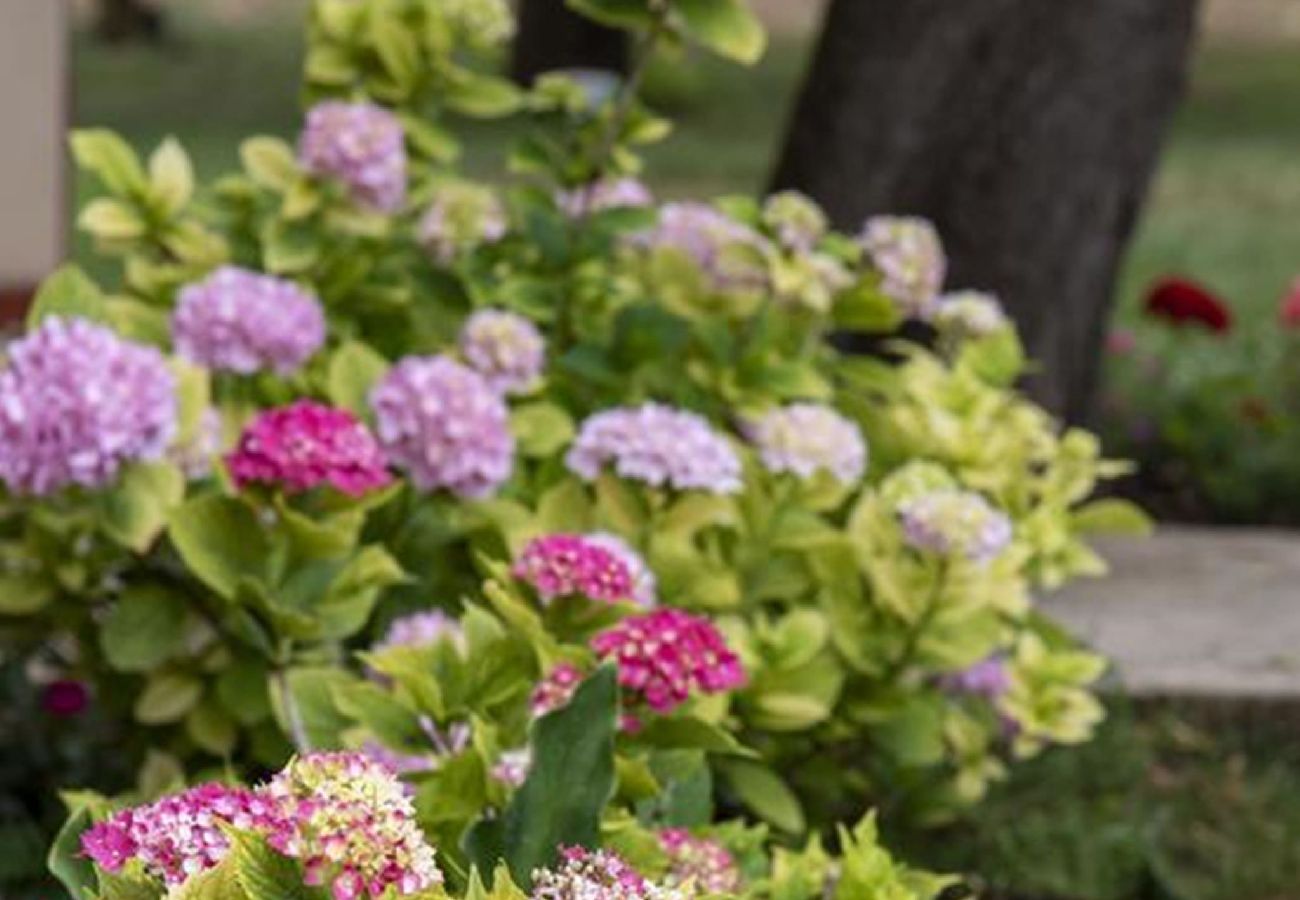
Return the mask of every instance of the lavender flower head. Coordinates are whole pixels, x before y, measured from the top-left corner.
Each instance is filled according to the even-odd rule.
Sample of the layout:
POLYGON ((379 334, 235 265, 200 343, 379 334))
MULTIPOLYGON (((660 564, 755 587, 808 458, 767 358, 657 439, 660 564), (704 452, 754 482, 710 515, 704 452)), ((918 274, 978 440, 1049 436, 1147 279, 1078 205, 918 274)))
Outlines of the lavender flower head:
POLYGON ((941 490, 925 494, 900 504, 898 511, 906 542, 915 550, 947 556, 958 555, 980 564, 987 563, 1003 552, 1011 542, 1013 530, 1010 520, 978 494, 960 490, 941 490))
POLYGON ((464 360, 496 390, 508 394, 526 393, 537 385, 545 364, 545 341, 538 329, 527 319, 515 313, 495 310, 483 310, 472 315, 461 329, 459 345, 464 360))
POLYGON ((497 196, 490 188, 464 181, 443 183, 422 219, 419 228, 420 241, 434 259, 444 266, 452 264, 460 256, 480 246, 493 243, 504 237, 509 229, 506 210, 497 196))
POLYGON ((8 365, 0 374, 0 478, 13 494, 45 496, 75 484, 96 490, 111 483, 127 463, 162 459, 176 432, 178 411, 175 380, 163 355, 154 349, 123 340, 107 328, 81 319, 46 318, 34 332, 8 346, 8 365))
POLYGON ((657 606, 657 580, 652 570, 641 555, 620 537, 606 532, 597 532, 583 535, 583 539, 586 543, 603 549, 619 560, 627 570, 632 584, 631 598, 637 605, 647 608, 657 606))
POLYGON ((942 676, 939 680, 940 686, 953 693, 983 697, 989 700, 996 700, 1008 692, 1011 686, 1010 674, 1005 660, 999 656, 992 656, 960 671, 942 676))
POLYGON ((400 210, 405 200, 407 185, 407 161, 404 132, 399 119, 387 109, 368 103, 353 103, 331 100, 319 103, 308 112, 305 127, 299 139, 298 156, 302 168, 315 175, 336 180, 345 186, 354 202, 378 212, 394 213, 400 210))
POLYGON ((269 370, 285 376, 294 372, 322 347, 326 339, 326 320, 317 299, 293 282, 226 265, 216 270, 206 280, 184 287, 180 293, 172 325, 174 343, 180 355, 206 368, 246 375, 269 370))
POLYGON ((606 850, 589 851, 581 848, 572 847, 563 849, 560 863, 556 868, 539 870, 533 873, 534 887, 529 900, 687 900, 680 890, 656 885, 648 881, 614 852, 606 850))
POLYGON ((509 426, 509 411, 502 397, 475 371, 446 357, 408 357, 400 361, 374 389, 369 400, 376 417, 377 435, 391 463, 407 471, 414 485, 424 492, 445 489, 466 498, 487 498, 509 478, 513 466, 514 442, 509 426))
POLYGON ((372 649, 375 653, 396 647, 431 647, 444 640, 449 640, 459 648, 464 646, 465 636, 459 621, 441 610, 428 610, 399 617, 391 622, 383 638, 372 649))
POLYGON ((710 205, 694 202, 680 202, 665 204, 660 211, 659 221, 655 227, 634 237, 632 243, 647 248, 670 248, 692 259, 717 291, 760 290, 768 286, 769 279, 765 258, 771 247, 765 238, 752 229, 732 219, 710 205))
POLYGON ((808 403, 797 403, 771 411, 746 427, 747 435, 757 448, 763 465, 773 473, 791 473, 802 479, 812 478, 819 470, 828 472, 844 485, 854 484, 862 478, 867 462, 867 446, 857 425, 827 406, 808 403))
POLYGON ((601 179, 584 186, 561 192, 557 196, 557 206, 570 218, 579 218, 612 209, 643 208, 654 204, 654 196, 645 184, 634 178, 601 179))
POLYGON ((799 191, 788 190, 777 193, 769 197, 763 207, 762 216, 764 224, 775 233, 779 242, 787 249, 799 252, 809 252, 829 229, 829 223, 825 214, 815 201, 799 191))
POLYGON ((742 489, 740 460, 728 440, 699 415, 655 403, 648 403, 639 407, 612 409, 593 415, 584 422, 566 457, 567 468, 585 480, 594 481, 606 465, 611 465, 615 473, 621 477, 675 490, 701 490, 718 494, 736 493, 742 489))
POLYGON ((947 261, 940 239, 933 225, 927 220, 915 217, 876 216, 866 220, 860 241, 870 260, 882 277, 881 290, 896 303, 901 311, 910 317, 924 319, 929 317, 946 275, 947 261))
POLYGON ((961 341, 986 337, 996 334, 1008 328, 1011 324, 997 297, 989 293, 974 291, 963 291, 940 296, 933 317, 933 323, 943 337, 950 341, 961 341))

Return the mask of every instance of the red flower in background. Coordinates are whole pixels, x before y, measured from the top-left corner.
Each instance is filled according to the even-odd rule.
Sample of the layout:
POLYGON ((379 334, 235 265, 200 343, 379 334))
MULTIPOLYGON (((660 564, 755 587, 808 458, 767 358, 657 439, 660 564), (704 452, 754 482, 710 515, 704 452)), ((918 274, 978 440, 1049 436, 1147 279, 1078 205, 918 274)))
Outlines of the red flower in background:
POLYGON ((1192 323, 1198 324, 1213 332, 1221 334, 1229 333, 1233 326, 1232 312, 1227 304, 1204 287, 1188 279, 1177 277, 1170 277, 1157 282, 1149 289, 1145 302, 1145 311, 1148 316, 1165 319, 1176 325, 1192 323))
POLYGON ((1292 283, 1288 293, 1283 296, 1279 311, 1280 322, 1283 326, 1289 328, 1300 329, 1300 277, 1297 277, 1292 283))

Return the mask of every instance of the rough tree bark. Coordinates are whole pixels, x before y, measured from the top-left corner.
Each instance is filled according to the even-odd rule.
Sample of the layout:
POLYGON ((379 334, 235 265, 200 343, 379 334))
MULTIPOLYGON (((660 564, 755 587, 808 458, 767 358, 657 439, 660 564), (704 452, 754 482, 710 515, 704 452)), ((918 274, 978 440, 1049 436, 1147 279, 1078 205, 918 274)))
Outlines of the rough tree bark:
POLYGON ((1199 0, 831 0, 817 53, 795 112, 774 185, 799 188, 821 201, 838 225, 855 228, 869 213, 913 213, 933 218, 943 234, 951 259, 949 284, 997 291, 1017 320, 1042 368, 1028 386, 1041 401, 1074 422, 1088 418, 1116 275, 1155 166, 1168 121, 1182 96, 1199 0))
POLYGON ((579 68, 597 69, 626 74, 628 62, 628 45, 625 32, 606 28, 569 10, 563 0, 522 0, 520 5, 518 33, 515 41, 512 74, 518 83, 528 85, 541 73, 558 69, 579 68))

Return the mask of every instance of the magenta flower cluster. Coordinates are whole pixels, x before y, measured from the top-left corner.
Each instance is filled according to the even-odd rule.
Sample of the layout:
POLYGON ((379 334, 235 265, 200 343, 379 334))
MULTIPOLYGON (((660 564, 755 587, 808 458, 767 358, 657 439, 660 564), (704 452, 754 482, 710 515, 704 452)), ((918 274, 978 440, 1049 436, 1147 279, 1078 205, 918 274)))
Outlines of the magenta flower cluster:
POLYGON ((8 364, 0 374, 0 478, 13 494, 46 496, 72 485, 99 489, 111 483, 128 462, 158 460, 164 455, 176 431, 178 411, 175 380, 161 352, 123 340, 107 328, 84 320, 49 317, 33 332, 8 346, 8 364))
POLYGON ((503 399, 477 372, 444 356, 430 357, 408 357, 400 361, 372 392, 370 400, 376 419, 378 437, 390 460, 408 473, 416 488, 426 491, 445 489, 465 498, 487 497, 511 476, 515 444, 509 426, 509 411, 503 399))
POLYGON ((173 341, 179 355, 210 369, 246 375, 269 370, 285 376, 297 370, 326 343, 326 322, 318 300, 293 282, 232 266, 221 266, 204 280, 182 288, 172 322, 173 341))
POLYGON ((648 608, 657 605, 657 579, 644 558, 623 539, 615 535, 604 532, 595 532, 583 535, 583 539, 587 544, 596 546, 610 553, 626 567, 631 581, 631 592, 630 599, 639 606, 648 608))
POLYGON ((529 703, 533 717, 540 717, 568 705, 584 678, 582 671, 570 663, 559 663, 538 683, 533 692, 529 703))
POLYGON ((614 553, 578 535, 556 534, 537 538, 528 544, 514 564, 512 571, 516 577, 532 586, 544 603, 565 596, 580 596, 611 603, 629 599, 633 591, 632 575, 622 560, 614 553))
POLYGON ((768 286, 769 276, 764 258, 771 248, 768 241, 756 231, 732 219, 710 205, 696 202, 667 203, 661 208, 658 223, 654 228, 636 236, 633 243, 646 248, 668 248, 683 254, 694 262, 717 291, 760 290, 768 286))
POLYGON ((405 200, 407 185, 407 159, 403 127, 396 115, 381 107, 367 103, 351 103, 330 100, 319 103, 308 112, 305 127, 299 139, 298 155, 301 166, 312 174, 336 180, 345 186, 355 203, 379 212, 392 213, 399 211, 405 200))
POLYGON ((866 469, 867 455, 866 444, 857 425, 827 406, 809 403, 797 403, 770 411, 746 426, 747 436, 757 449, 763 465, 771 472, 792 474, 803 479, 812 478, 818 470, 827 472, 844 485, 854 484, 861 479, 866 469))
POLYGON ((957 555, 979 564, 987 563, 1002 553, 1012 541, 1013 529, 1008 517, 993 507, 980 494, 952 489, 940 489, 923 494, 899 504, 898 512, 906 542, 915 550, 946 556, 957 555))
POLYGON ((263 484, 296 494, 327 484, 348 495, 359 496, 388 485, 392 479, 383 453, 374 437, 365 426, 349 412, 301 399, 290 406, 263 411, 245 429, 237 446, 226 458, 227 469, 239 488, 254 484, 263 484))
POLYGON ((682 900, 681 892, 651 884, 615 852, 604 850, 591 851, 581 848, 572 847, 562 849, 559 867, 533 872, 534 886, 529 900, 682 900))
POLYGON ((643 705, 658 713, 669 713, 684 703, 695 693, 720 693, 741 687, 747 679, 741 660, 727 645, 722 635, 708 619, 674 609, 664 608, 626 619, 591 639, 591 646, 602 659, 614 660, 618 668, 619 681, 632 706, 643 705))
POLYGON ((635 178, 606 178, 558 194, 556 200, 561 211, 571 218, 580 218, 612 209, 645 208, 654 204, 653 194, 645 184, 635 178))
POLYGON ((545 363, 545 340, 533 323, 518 314, 496 310, 483 310, 472 315, 462 328, 459 339, 460 352, 466 363, 483 377, 493 389, 506 394, 524 393, 535 387, 541 376, 545 363))
POLYGON ((726 895, 736 893, 741 887, 740 871, 732 854, 719 842, 714 839, 692 835, 688 830, 680 828, 665 828, 658 833, 661 848, 668 857, 669 870, 664 882, 670 886, 681 888, 692 896, 726 895))
POLYGON ((929 318, 946 276, 947 259, 936 229, 927 219, 911 217, 877 216, 866 220, 860 240, 869 260, 881 275, 881 289, 906 316, 923 319, 929 318))
POLYGON ((701 490, 722 495, 741 491, 742 464, 731 444, 701 416, 655 403, 648 403, 636 408, 618 408, 595 414, 586 420, 566 457, 566 466, 584 480, 595 481, 604 466, 611 464, 615 473, 621 477, 675 490, 701 490))

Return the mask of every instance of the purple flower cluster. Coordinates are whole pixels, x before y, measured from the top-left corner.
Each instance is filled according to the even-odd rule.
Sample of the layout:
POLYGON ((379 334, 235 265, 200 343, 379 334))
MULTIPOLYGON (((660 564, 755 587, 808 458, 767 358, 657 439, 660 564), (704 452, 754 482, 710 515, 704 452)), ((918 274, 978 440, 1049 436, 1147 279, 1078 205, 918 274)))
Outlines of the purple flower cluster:
POLYGON ((827 406, 807 403, 798 403, 770 411, 746 427, 746 434, 756 447, 764 466, 773 473, 790 473, 804 479, 811 478, 818 470, 824 470, 846 485, 856 483, 862 477, 866 467, 867 449, 860 430, 854 423, 827 406))
POLYGON ((905 315, 922 319, 929 318, 946 276, 947 260, 939 237, 932 223, 922 218, 910 217, 876 216, 866 220, 860 239, 870 261, 881 274, 881 290, 894 301, 905 315))
POLYGON ((465 636, 460 622, 441 610, 429 610, 408 615, 392 620, 382 640, 372 648, 373 653, 397 647, 431 647, 444 640, 448 640, 458 647, 464 647, 465 636))
POLYGON ((953 693, 982 697, 991 700, 996 700, 1008 692, 1011 686, 1009 671, 1005 660, 999 656, 992 656, 958 672, 942 676, 939 680, 940 686, 953 693))
POLYGON ((298 155, 300 164, 310 173, 339 181, 345 186, 356 203, 379 212, 392 213, 399 211, 404 203, 407 185, 407 160, 404 131, 398 118, 388 110, 372 104, 323 101, 308 111, 305 127, 299 139, 298 155))
POLYGON ((538 329, 527 319, 515 313, 496 310, 483 310, 472 315, 463 326, 459 339, 460 352, 466 363, 481 375, 494 389, 507 394, 526 393, 537 385, 545 364, 545 341, 538 329))
POLYGON ((509 428, 509 411, 503 399, 477 372, 444 356, 430 357, 408 357, 400 361, 371 393, 370 402, 376 417, 378 437, 392 462, 407 471, 415 487, 425 491, 445 489, 465 498, 486 498, 510 477, 513 464, 514 440, 509 428))
POLYGON ((958 555, 977 563, 987 563, 1002 553, 1012 541, 1013 529, 1008 517, 990 505, 981 495, 967 491, 947 489, 923 494, 899 504, 898 511, 906 541, 915 550, 942 555, 958 555))
POLYGON ((673 249, 692 259, 718 291, 760 290, 768 286, 769 278, 765 261, 755 256, 765 256, 770 249, 767 240, 756 231, 730 218, 712 206, 694 201, 665 204, 660 211, 659 221, 654 228, 635 237, 634 243, 644 247, 673 249))
POLYGON ((710 838, 698 837, 681 828, 667 828, 659 832, 660 847, 669 858, 669 871, 666 882, 669 886, 683 888, 691 897, 735 894, 741 887, 740 871, 732 854, 719 842, 710 838))
POLYGON ((566 464, 570 470, 587 481, 595 480, 604 466, 610 464, 620 477, 678 490, 701 490, 719 494, 737 493, 741 488, 742 467, 738 456, 727 439, 716 431, 699 415, 654 403, 648 403, 639 407, 611 409, 594 415, 586 420, 566 457, 566 464))
POLYGON ((226 459, 228 470, 239 488, 256 483, 278 487, 290 493, 302 493, 327 483, 347 495, 360 496, 388 485, 391 481, 384 455, 370 431, 349 412, 306 400, 300 400, 287 407, 264 411, 247 426, 236 448, 226 459))
POLYGON ((30 334, 8 346, 8 365, 0 374, 0 477, 11 492, 24 495, 48 495, 73 484, 94 489, 111 484, 125 464, 136 461, 154 461, 163 457, 176 431, 178 410, 175 380, 163 355, 154 349, 125 341, 106 328, 84 320, 49 317, 30 334))
POLYGON ((326 338, 326 319, 316 298, 290 281, 231 266, 220 267, 203 281, 186 286, 180 292, 172 326, 174 343, 179 354, 210 369, 248 375, 267 370, 283 375, 292 374, 324 345, 326 338))
POLYGON ((556 200, 561 211, 571 218, 579 218, 612 209, 643 208, 654 204, 654 196, 640 180, 632 178, 607 178, 558 194, 556 200))

